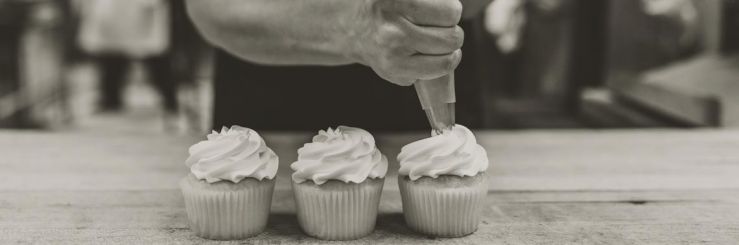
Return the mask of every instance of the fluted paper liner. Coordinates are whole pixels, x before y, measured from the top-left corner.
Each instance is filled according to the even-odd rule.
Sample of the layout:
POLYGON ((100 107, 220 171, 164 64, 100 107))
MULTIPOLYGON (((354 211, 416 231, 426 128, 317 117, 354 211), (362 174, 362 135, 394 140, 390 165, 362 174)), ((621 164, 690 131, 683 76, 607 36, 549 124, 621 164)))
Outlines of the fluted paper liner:
POLYGON ((476 231, 481 218, 481 213, 485 196, 487 195, 487 188, 484 173, 480 173, 475 176, 469 177, 450 176, 446 175, 437 178, 423 177, 413 181, 406 176, 399 176, 398 182, 402 200, 402 204, 405 221, 410 228, 420 233, 437 237, 459 237, 471 234, 476 231))
POLYGON ((368 179, 358 184, 331 180, 321 185, 317 185, 310 180, 299 184, 292 182, 296 201, 298 221, 302 229, 307 235, 326 240, 347 240, 358 239, 371 233, 375 226, 382 189, 384 182, 384 178, 374 179, 368 179))
POLYGON ((269 214, 275 181, 266 179, 261 181, 251 178, 247 178, 235 184, 230 182, 224 181, 209 184, 190 175, 182 180, 180 184, 185 201, 186 210, 190 224, 190 228, 196 235, 207 239, 224 240, 233 240, 247 238, 260 234, 265 228, 269 214))

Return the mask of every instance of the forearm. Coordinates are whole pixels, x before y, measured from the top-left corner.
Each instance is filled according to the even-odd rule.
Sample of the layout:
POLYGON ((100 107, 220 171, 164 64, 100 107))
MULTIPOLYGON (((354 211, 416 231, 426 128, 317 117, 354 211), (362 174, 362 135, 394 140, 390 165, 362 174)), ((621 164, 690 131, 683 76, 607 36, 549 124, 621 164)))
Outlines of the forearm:
POLYGON ((395 84, 409 86, 419 79, 426 80, 449 74, 460 63, 464 32, 458 25, 462 14, 462 3, 457 0, 187 0, 188 11, 201 32, 211 43, 228 51, 243 59, 258 63, 272 65, 336 65, 357 63, 368 66, 380 77, 395 84))
POLYGON ((187 0, 188 11, 197 26, 209 42, 243 59, 258 63, 277 65, 339 65, 357 62, 351 58, 348 37, 353 31, 345 21, 361 12, 360 0, 196 0, 187 0))

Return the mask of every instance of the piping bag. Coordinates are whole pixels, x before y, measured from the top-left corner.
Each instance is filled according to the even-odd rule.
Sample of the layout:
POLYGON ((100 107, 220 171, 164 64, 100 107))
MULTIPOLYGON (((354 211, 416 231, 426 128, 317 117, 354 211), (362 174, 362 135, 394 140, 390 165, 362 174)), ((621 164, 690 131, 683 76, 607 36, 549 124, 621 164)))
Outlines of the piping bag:
POLYGON ((444 130, 451 129, 455 124, 455 105, 456 101, 454 81, 454 75, 453 72, 449 74, 435 79, 427 80, 420 80, 415 82, 414 86, 420 101, 422 107, 433 130, 438 134, 442 133, 444 130))

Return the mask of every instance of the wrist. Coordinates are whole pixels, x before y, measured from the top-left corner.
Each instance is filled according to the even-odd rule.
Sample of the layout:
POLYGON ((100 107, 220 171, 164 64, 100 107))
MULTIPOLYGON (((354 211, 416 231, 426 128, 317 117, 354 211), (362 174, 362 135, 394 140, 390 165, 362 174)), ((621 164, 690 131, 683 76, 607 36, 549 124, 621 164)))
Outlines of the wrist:
POLYGON ((367 47, 366 48, 367 39, 372 37, 369 33, 375 28, 372 26, 375 13, 374 8, 375 0, 354 0, 352 1, 341 1, 350 3, 344 11, 340 11, 336 19, 335 38, 335 46, 343 57, 351 62, 365 65, 369 65, 367 47))

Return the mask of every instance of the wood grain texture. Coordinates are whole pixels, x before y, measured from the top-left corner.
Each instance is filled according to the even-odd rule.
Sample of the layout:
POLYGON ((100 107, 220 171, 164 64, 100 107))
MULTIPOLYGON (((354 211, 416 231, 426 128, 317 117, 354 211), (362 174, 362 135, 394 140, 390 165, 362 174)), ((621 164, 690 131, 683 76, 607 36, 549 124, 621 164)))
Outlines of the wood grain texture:
MULTIPOLYGON (((693 243, 732 244, 739 239, 739 131, 694 130, 604 131, 561 130, 557 131, 477 132, 479 141, 488 151, 491 160, 490 189, 482 225, 474 235, 458 239, 432 239, 413 233, 404 225, 395 177, 397 163, 392 161, 381 204, 377 230, 369 236, 351 243, 474 244, 556 244, 579 243, 591 244, 656 243, 662 244, 693 243)), ((0 131, 0 224, 0 244, 11 243, 99 244, 104 243, 138 244, 151 243, 201 244, 209 242, 192 235, 187 227, 183 201, 176 184, 187 172, 183 162, 187 155, 187 147, 199 139, 195 137, 176 137, 153 134, 115 133, 90 134, 82 133, 40 133, 17 131, 0 131)), ((263 133, 268 143, 280 155, 281 165, 268 230, 258 237, 233 243, 322 243, 302 234, 295 221, 293 197, 289 187, 289 165, 296 157, 296 149, 309 140, 311 134, 263 133)), ((403 144, 423 137, 423 134, 376 135, 381 148, 392 160, 403 144)))
MULTIPOLYGON (((692 242, 730 243, 739 239, 739 210, 736 198, 725 198, 739 194, 737 190, 706 193, 695 191, 663 193, 585 192, 565 192, 554 195, 550 193, 493 192, 489 194, 479 230, 471 236, 458 239, 435 239, 422 236, 410 231, 402 220, 399 195, 396 191, 386 191, 383 196, 377 230, 369 236, 350 243, 363 244, 376 242, 390 244, 402 243, 425 244, 432 243, 473 244, 490 243, 499 244, 542 243, 553 244, 576 243, 661 243, 670 244, 692 242)), ((180 192, 172 191, 82 191, 60 192, 43 191, 21 192, 0 192, 0 243, 26 242, 75 244, 80 243, 202 243, 208 241, 196 237, 189 232, 180 192)), ((298 227, 293 210, 294 204, 291 192, 285 190, 276 192, 267 232, 259 236, 242 242, 249 243, 319 243, 320 241, 304 236, 298 227)))

